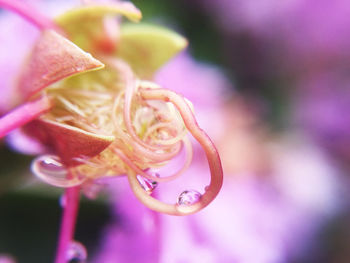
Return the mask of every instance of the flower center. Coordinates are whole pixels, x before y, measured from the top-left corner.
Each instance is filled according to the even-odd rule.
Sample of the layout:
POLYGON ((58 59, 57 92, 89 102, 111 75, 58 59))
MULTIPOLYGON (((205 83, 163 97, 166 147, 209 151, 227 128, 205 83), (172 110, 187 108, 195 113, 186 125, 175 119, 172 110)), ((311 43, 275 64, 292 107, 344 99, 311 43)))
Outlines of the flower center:
POLYGON ((116 139, 110 146, 93 158, 79 157, 75 160, 83 164, 70 168, 73 174, 82 174, 91 179, 95 179, 102 176, 112 176, 124 174, 130 169, 144 170, 148 168, 158 168, 174 157, 179 151, 186 134, 182 119, 171 103, 154 100, 145 100, 138 94, 138 89, 143 87, 152 88, 160 88, 151 82, 138 80, 134 75, 130 67, 124 62, 120 60, 108 61, 105 69, 76 76, 54 84, 47 89, 48 95, 54 99, 55 105, 52 111, 41 118, 65 125, 70 126, 92 133, 102 135, 113 135, 116 139))

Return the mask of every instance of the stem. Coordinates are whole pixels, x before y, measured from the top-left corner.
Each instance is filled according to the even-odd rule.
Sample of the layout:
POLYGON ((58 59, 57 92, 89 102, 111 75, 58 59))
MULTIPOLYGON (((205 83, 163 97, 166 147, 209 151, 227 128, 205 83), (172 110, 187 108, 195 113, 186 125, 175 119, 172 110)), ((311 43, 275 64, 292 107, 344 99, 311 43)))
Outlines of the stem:
POLYGON ((64 203, 64 207, 62 219, 60 227, 59 239, 58 244, 56 256, 55 263, 65 263, 68 261, 67 256, 67 250, 74 237, 75 228, 77 216, 79 206, 80 190, 80 186, 75 186, 77 187, 66 188, 64 195, 65 200, 64 203))
POLYGON ((44 96, 36 100, 25 103, 8 113, 4 116, 0 118, 0 138, 4 137, 8 133, 13 130, 31 121, 47 111, 53 106, 49 98, 44 96))
POLYGON ((53 20, 45 16, 39 12, 22 1, 14 0, 0 0, 0 7, 2 7, 6 9, 8 9, 16 13, 25 19, 30 23, 34 25, 40 29, 40 30, 49 29, 53 29, 57 31, 61 31, 57 25, 53 22, 53 20))

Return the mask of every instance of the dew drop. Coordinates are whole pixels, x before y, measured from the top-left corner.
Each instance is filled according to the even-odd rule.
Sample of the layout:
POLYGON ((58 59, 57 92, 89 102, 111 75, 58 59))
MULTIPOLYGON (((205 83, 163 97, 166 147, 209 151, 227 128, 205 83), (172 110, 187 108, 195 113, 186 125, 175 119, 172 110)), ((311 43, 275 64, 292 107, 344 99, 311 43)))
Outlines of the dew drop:
POLYGON ((87 251, 84 245, 79 242, 75 241, 72 241, 67 249, 66 258, 69 262, 77 262, 82 263, 86 261, 87 257, 87 251))
POLYGON ((79 178, 78 176, 74 176, 70 174, 68 175, 68 171, 67 169, 58 156, 52 155, 42 155, 33 160, 31 167, 32 172, 40 179, 45 182, 52 185, 59 187, 70 187, 80 185, 84 180, 84 178, 79 178))
POLYGON ((157 182, 144 177, 139 175, 137 175, 137 179, 140 184, 145 191, 150 194, 151 194, 153 190, 157 187, 158 183, 157 182))
POLYGON ((177 200, 178 205, 190 206, 191 205, 196 203, 200 200, 201 196, 201 195, 198 191, 192 190, 186 190, 182 192, 178 198, 178 202, 177 200))

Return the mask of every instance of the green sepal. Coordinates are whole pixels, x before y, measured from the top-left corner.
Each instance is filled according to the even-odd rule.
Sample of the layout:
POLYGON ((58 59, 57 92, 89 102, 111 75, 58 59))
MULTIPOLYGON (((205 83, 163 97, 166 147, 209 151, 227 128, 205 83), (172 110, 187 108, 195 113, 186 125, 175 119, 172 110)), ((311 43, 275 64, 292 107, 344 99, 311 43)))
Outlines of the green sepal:
POLYGON ((93 53, 100 52, 99 47, 100 49, 101 42, 109 41, 111 46, 116 43, 118 39, 106 39, 106 33, 104 27, 104 18, 111 17, 118 15, 123 15, 132 21, 137 22, 142 18, 141 12, 134 6, 130 3, 126 2, 122 3, 111 3, 107 5, 97 4, 88 5, 72 9, 59 16, 55 19, 56 23, 63 29, 69 39, 74 43, 84 50, 93 53))
POLYGON ((144 24, 138 24, 124 23, 121 27, 120 43, 116 55, 124 60, 131 66, 133 70, 139 77, 148 79, 152 77, 156 70, 158 69, 170 59, 185 48, 187 47, 188 43, 186 39, 177 33, 168 29, 156 25, 144 24))

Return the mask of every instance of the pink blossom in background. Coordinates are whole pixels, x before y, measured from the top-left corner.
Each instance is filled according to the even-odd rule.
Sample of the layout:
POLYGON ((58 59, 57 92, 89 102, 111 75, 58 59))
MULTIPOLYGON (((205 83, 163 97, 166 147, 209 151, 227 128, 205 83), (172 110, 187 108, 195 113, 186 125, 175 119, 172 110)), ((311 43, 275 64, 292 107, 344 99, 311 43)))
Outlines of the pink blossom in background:
POLYGON ((202 7, 210 13, 217 23, 226 31, 232 33, 246 31, 257 35, 261 39, 269 39, 276 42, 280 42, 292 49, 289 52, 299 51, 299 55, 305 55, 309 52, 318 54, 325 53, 329 55, 349 55, 348 47, 350 43, 350 34, 347 29, 350 22, 350 17, 348 16, 350 9, 350 3, 345 0, 339 0, 331 1, 323 0, 319 1, 315 0, 289 0, 285 1, 271 0, 264 0, 260 1, 250 0, 221 0, 217 1, 205 0, 206 5, 202 7))
POLYGON ((304 80, 299 83, 300 91, 296 96, 294 111, 295 122, 309 132, 314 138, 318 142, 329 150, 333 154, 333 157, 343 159, 344 161, 349 160, 350 154, 349 148, 350 142, 350 120, 347 113, 349 111, 350 99, 350 80, 346 73, 334 72, 321 72, 304 80))
POLYGON ((231 68, 240 88, 248 87, 255 90, 266 89, 276 89, 291 92, 299 87, 294 85, 295 80, 316 72, 320 70, 332 70, 336 68, 346 71, 350 55, 350 33, 348 29, 350 24, 350 3, 346 0, 329 1, 325 0, 289 0, 285 1, 271 0, 256 1, 252 0, 208 0, 195 2, 211 19, 211 23, 215 24, 222 37, 222 44, 221 55, 231 68))
POLYGON ((349 130, 349 120, 347 116, 349 98, 348 85, 348 67, 350 59, 350 15, 350 2, 345 0, 328 1, 324 0, 290 0, 286 1, 266 0, 259 1, 251 0, 222 0, 216 1, 206 0, 204 4, 198 1, 198 5, 208 13, 224 37, 223 45, 225 46, 224 53, 228 59, 228 63, 233 65, 235 75, 243 88, 249 87, 258 93, 262 90, 270 94, 271 90, 284 98, 287 104, 282 104, 285 109, 283 120, 287 126, 305 130, 314 141, 325 147, 331 155, 336 154, 337 160, 348 160, 349 130))
POLYGON ((217 66, 201 63, 196 61, 187 53, 183 52, 169 62, 161 69, 157 73, 155 77, 155 81, 162 86, 171 90, 173 90, 185 96, 193 105, 199 123, 207 130, 209 135, 219 137, 218 134, 222 132, 222 125, 223 121, 220 121, 220 116, 217 112, 219 108, 226 100, 230 98, 230 93, 233 90, 229 81, 220 70, 217 66), (212 119, 217 119, 214 126, 213 124, 212 119))
POLYGON ((231 85, 217 66, 207 64, 194 61, 188 53, 182 53, 171 60, 171 61, 156 73, 156 82, 163 86, 182 94, 194 104, 195 108, 200 107, 201 111, 208 107, 212 109, 219 106, 223 103, 224 99, 223 95, 229 91, 231 87, 231 85))

